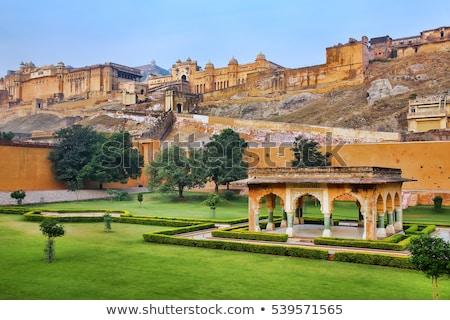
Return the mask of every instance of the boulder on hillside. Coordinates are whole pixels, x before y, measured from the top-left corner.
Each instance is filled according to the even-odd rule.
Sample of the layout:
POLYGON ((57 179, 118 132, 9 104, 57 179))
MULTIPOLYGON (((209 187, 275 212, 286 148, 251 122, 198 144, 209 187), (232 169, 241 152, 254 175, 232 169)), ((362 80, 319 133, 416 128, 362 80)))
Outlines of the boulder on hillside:
POLYGON ((377 100, 381 99, 406 92, 410 90, 408 87, 399 85, 393 87, 388 79, 379 79, 372 82, 370 87, 367 92, 368 94, 367 101, 370 106, 374 104, 377 100))

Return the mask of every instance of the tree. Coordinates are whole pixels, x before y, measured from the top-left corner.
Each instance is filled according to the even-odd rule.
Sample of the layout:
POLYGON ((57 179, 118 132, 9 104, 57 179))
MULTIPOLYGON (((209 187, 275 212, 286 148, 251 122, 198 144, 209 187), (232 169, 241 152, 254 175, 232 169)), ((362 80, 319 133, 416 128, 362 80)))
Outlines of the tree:
POLYGON ((86 127, 79 125, 73 125, 59 130, 54 134, 59 143, 58 146, 49 153, 48 159, 53 162, 52 170, 55 175, 55 179, 63 181, 71 191, 76 191, 82 188, 84 175, 82 170, 86 165, 90 163, 96 152, 96 148, 99 138, 98 134, 90 127, 86 127))
POLYGON ((0 132, 0 140, 4 140, 9 141, 13 140, 13 139, 15 135, 14 133, 10 131, 11 132, 0 132))
POLYGON ((213 218, 215 218, 215 210, 217 205, 220 201, 220 197, 215 193, 210 193, 206 199, 202 202, 210 208, 211 216, 213 218))
POLYGON ((143 163, 143 158, 133 146, 130 133, 126 131, 121 131, 112 134, 109 138, 99 134, 97 145, 97 152, 93 155, 92 160, 81 170, 81 177, 85 180, 90 180, 99 183, 99 187, 102 188, 103 184, 111 182, 119 182, 125 184, 129 178, 136 179, 141 176, 143 163))
POLYGON ((156 156, 156 159, 147 166, 146 171, 149 176, 149 185, 151 189, 155 187, 161 192, 170 192, 178 190, 178 199, 184 199, 183 192, 185 188, 189 189, 203 186, 205 181, 206 180, 199 150, 190 150, 190 153, 176 145, 165 149, 156 156))
POLYGON ((138 193, 137 195, 137 199, 139 203, 140 207, 142 205, 143 197, 143 193, 138 193))
POLYGON ((10 194, 11 198, 17 199, 16 200, 18 205, 21 205, 23 200, 24 199, 26 195, 25 191, 21 190, 16 190, 14 191, 10 194))
POLYGON ((240 138, 239 134, 229 128, 223 130, 220 134, 216 134, 211 137, 209 142, 205 145, 205 162, 207 175, 211 181, 215 182, 215 193, 218 193, 219 185, 227 185, 227 191, 229 188, 229 183, 241 179, 247 178, 247 172, 248 164, 243 160, 244 150, 248 147, 248 143, 244 139, 240 138))
POLYGON ((294 156, 294 160, 291 161, 293 167, 303 167, 326 166, 330 166, 331 164, 329 160, 331 153, 327 152, 324 156, 318 149, 319 144, 316 141, 309 139, 304 138, 298 135, 294 140, 292 149, 294 156))
POLYGON ((409 246, 409 250, 411 254, 410 261, 414 268, 419 271, 424 272, 426 276, 432 278, 432 295, 433 299, 439 299, 439 291, 438 278, 445 275, 450 276, 450 244, 443 239, 436 237, 432 237, 429 235, 420 235, 412 238, 409 246))
POLYGON ((45 253, 45 258, 47 262, 53 262, 54 260, 55 251, 54 238, 63 236, 65 233, 64 227, 58 223, 57 219, 53 218, 44 218, 40 224, 40 229, 45 236, 47 236, 47 241, 46 246, 44 251, 45 253))
POLYGON ((54 133, 59 143, 56 149, 52 150, 47 158, 53 162, 52 169, 55 175, 55 179, 64 181, 70 191, 76 191, 82 188, 85 181, 90 180, 98 183, 101 189, 104 183, 115 182, 126 183, 129 178, 136 179, 141 176, 143 163, 143 158, 137 149, 133 148, 131 136, 129 132, 125 131, 116 132, 109 136, 96 132, 90 127, 84 127, 80 125, 75 125, 60 130, 54 133))

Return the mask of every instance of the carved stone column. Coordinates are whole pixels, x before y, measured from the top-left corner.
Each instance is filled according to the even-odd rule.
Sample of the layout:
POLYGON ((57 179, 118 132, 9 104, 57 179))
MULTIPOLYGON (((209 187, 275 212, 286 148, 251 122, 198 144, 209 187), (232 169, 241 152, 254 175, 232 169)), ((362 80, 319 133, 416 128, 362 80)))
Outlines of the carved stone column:
POLYGON ((402 207, 400 206, 394 209, 395 218, 394 227, 394 229, 397 231, 402 231, 403 229, 403 216, 402 207))
POLYGON ((386 229, 384 225, 385 214, 384 213, 378 215, 378 225, 376 234, 377 238, 384 238, 387 236, 386 229))
MULTIPOLYGON (((393 235, 395 233, 395 229, 393 223, 394 223, 393 218, 394 213, 392 212, 388 212, 387 215, 388 223, 386 227, 386 234, 389 235, 393 235)), ((395 213, 395 210, 394 211, 395 213)))
POLYGON ((287 212, 287 226, 286 233, 288 236, 289 237, 293 237, 293 216, 294 216, 293 212, 287 212))
POLYGON ((276 196, 273 194, 267 194, 265 198, 266 198, 266 207, 268 211, 268 223, 266 227, 266 230, 271 231, 275 230, 275 226, 273 222, 273 212, 274 212, 276 196))
POLYGON ((324 224, 323 237, 331 237, 332 234, 331 229, 331 213, 329 212, 325 212, 323 213, 324 217, 324 224))
POLYGON ((280 226, 282 228, 286 228, 287 226, 287 215, 285 210, 283 210, 282 213, 282 220, 280 226))

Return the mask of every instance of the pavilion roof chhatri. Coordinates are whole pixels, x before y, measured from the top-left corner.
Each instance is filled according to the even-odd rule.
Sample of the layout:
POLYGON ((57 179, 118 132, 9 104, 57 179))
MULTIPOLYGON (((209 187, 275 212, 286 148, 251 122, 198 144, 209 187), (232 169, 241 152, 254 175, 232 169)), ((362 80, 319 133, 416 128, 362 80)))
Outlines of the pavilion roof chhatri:
POLYGON ((394 168, 364 166, 347 166, 345 167, 326 167, 276 168, 250 168, 248 171, 248 178, 237 181, 234 183, 251 185, 266 184, 289 183, 315 183, 338 184, 375 184, 392 183, 413 181, 415 180, 402 177, 402 169, 394 168))

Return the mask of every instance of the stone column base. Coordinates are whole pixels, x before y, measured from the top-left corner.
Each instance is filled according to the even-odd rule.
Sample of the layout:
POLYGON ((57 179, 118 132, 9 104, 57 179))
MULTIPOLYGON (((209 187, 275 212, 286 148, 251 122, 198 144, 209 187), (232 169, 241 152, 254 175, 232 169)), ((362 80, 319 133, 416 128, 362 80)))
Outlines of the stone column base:
POLYGON ((387 225, 386 228, 386 233, 387 235, 391 235, 395 234, 395 230, 393 225, 391 224, 392 225, 387 225))
POLYGON ((266 227, 267 232, 268 231, 272 231, 275 230, 275 226, 274 223, 270 222, 269 222, 266 227))
POLYGON ((287 233, 288 237, 293 237, 293 229, 292 227, 288 227, 286 230, 286 235, 287 233))
POLYGON ((322 236, 325 237, 331 237, 332 233, 331 234, 331 229, 324 229, 322 236))
POLYGON ((402 231, 403 229, 402 223, 398 222, 394 222, 394 229, 397 231, 402 231))
POLYGON ((287 220, 282 220, 280 226, 282 228, 286 228, 287 226, 287 220))
POLYGON ((386 232, 386 228, 377 228, 376 234, 377 238, 385 238, 387 236, 386 232))

